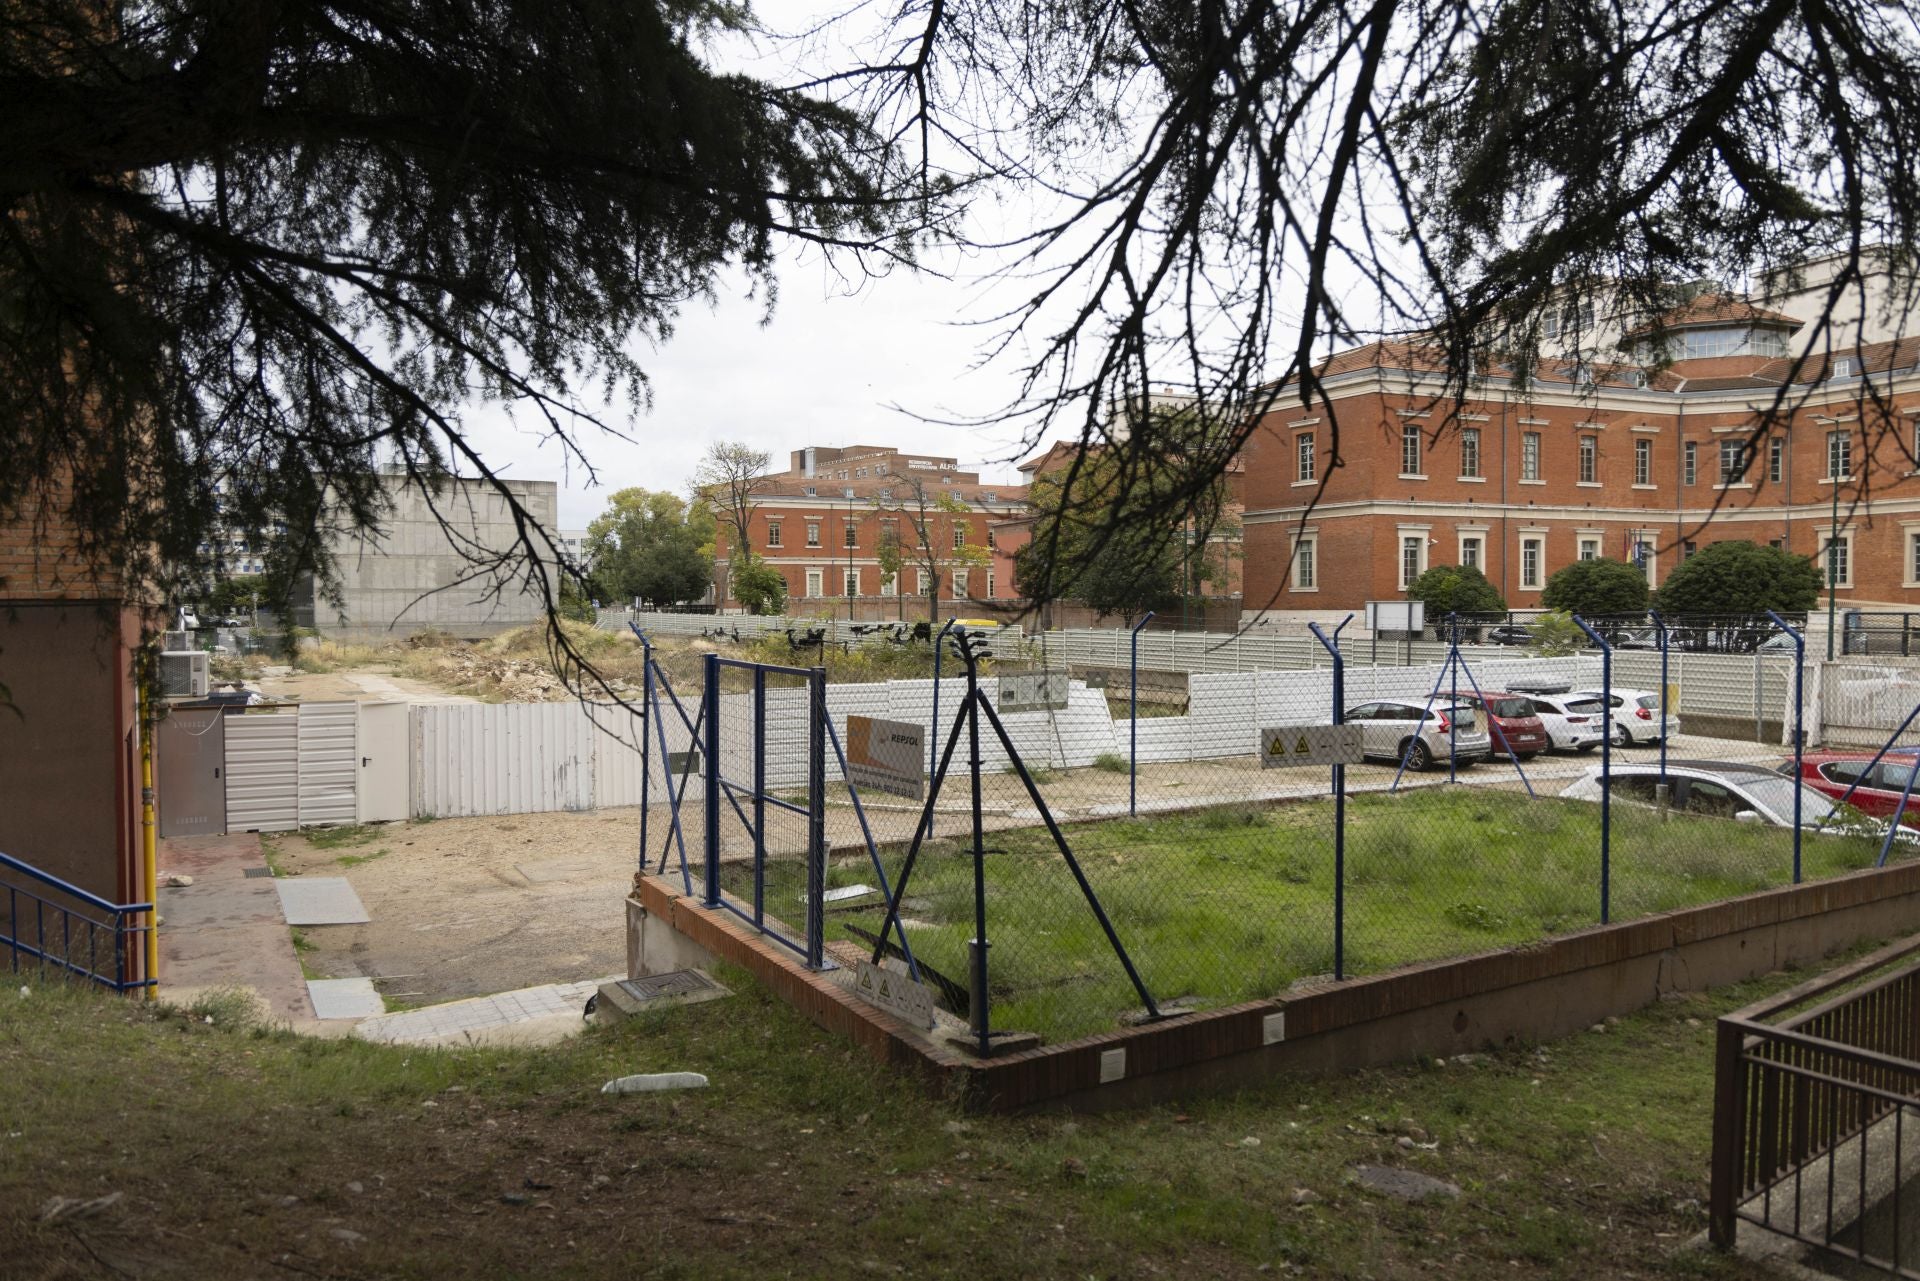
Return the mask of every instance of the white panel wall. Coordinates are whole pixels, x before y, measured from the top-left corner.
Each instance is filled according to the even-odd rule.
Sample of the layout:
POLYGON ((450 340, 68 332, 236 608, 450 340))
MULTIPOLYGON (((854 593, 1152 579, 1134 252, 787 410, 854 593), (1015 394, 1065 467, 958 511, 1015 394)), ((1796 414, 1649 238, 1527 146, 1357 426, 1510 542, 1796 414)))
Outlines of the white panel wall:
POLYGON ((593 802, 594 725, 580 705, 572 703, 534 704, 451 704, 417 705, 412 709, 415 751, 414 806, 417 815, 444 817, 591 809, 593 802))
POLYGON ((357 820, 357 704, 353 702, 302 703, 298 716, 299 782, 298 805, 299 825, 350 824, 357 820))
POLYGON ((300 774, 298 709, 275 712, 228 715, 225 720, 225 773, 227 804, 227 830, 231 832, 289 830, 299 826, 300 774))

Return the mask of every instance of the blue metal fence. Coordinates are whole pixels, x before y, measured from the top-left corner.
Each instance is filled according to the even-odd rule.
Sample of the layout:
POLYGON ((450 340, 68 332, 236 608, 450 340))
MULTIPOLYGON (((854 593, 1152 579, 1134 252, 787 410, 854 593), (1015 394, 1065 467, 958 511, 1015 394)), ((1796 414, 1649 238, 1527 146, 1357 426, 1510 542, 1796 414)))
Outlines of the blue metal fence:
POLYGON ((120 992, 154 985, 153 977, 131 978, 144 954, 144 937, 151 927, 152 903, 116 904, 44 872, 21 860, 0 852, 0 892, 4 893, 7 911, 0 923, 0 949, 7 954, 10 973, 51 969, 66 977, 77 977, 120 992))

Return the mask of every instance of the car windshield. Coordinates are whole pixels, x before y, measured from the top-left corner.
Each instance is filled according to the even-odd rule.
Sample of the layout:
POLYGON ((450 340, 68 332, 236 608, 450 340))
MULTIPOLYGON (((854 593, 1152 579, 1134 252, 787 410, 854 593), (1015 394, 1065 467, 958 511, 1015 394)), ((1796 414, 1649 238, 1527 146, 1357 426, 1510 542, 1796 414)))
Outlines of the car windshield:
POLYGON ((1594 714, 1603 711, 1602 704, 1598 700, 1590 699, 1566 702, 1565 708, 1568 713, 1575 714, 1594 714))
POLYGON ((1642 708, 1651 710, 1657 708, 1660 702, 1659 698, 1654 695, 1643 695, 1637 701, 1637 705, 1642 708))
MULTIPOLYGON (((1794 780, 1770 775, 1746 777, 1740 780, 1739 787, 1783 819, 1788 819, 1792 813, 1794 780)), ((1831 801, 1812 789, 1804 786, 1800 788, 1802 798, 1802 821, 1804 825, 1821 821, 1834 813, 1836 808, 1831 801)))
POLYGON ((1519 698, 1496 698, 1488 699, 1487 706, 1493 715, 1505 718, 1518 718, 1531 716, 1535 714, 1534 706, 1530 700, 1519 698))

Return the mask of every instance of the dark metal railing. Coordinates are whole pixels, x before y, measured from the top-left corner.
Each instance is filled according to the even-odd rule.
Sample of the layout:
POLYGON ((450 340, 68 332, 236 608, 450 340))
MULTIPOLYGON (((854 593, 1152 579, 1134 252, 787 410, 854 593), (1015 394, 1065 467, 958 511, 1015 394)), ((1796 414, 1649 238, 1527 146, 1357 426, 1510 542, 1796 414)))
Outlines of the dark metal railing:
POLYGON ((1919 1154, 1920 1130, 1907 1114, 1920 1106, 1920 937, 1894 945, 1828 975, 1719 1019, 1716 1058, 1710 1237, 1720 1247, 1732 1246, 1740 1221, 1819 1248, 1894 1276, 1920 1279, 1920 1254, 1901 1239, 1920 1223, 1901 1224, 1901 1189, 1919 1154))
POLYGON ((151 927, 151 903, 116 904, 52 876, 18 859, 0 852, 0 895, 7 909, 0 921, 0 949, 8 958, 9 973, 50 969, 121 991, 153 986, 155 978, 143 975, 144 937, 151 927))

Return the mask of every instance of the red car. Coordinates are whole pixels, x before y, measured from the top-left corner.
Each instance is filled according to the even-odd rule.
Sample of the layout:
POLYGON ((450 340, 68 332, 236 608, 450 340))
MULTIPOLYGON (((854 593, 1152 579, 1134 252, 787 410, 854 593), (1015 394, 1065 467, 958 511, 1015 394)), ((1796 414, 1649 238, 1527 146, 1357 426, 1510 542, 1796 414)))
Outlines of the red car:
POLYGON ((1467 694, 1458 700, 1483 710, 1489 722, 1493 756, 1525 761, 1548 749, 1552 742, 1529 697, 1506 692, 1484 691, 1484 697, 1467 694))
MULTIPOLYGON (((1846 794, 1850 786, 1859 783, 1846 803, 1875 817, 1891 817, 1899 805, 1920 749, 1902 748, 1887 752, 1875 765, 1873 751, 1806 752, 1802 761, 1802 779, 1808 786, 1837 802, 1846 794)), ((1902 820, 1920 819, 1920 784, 1916 784, 1902 820)), ((1790 757, 1776 769, 1783 776, 1792 777, 1795 763, 1790 757)))

